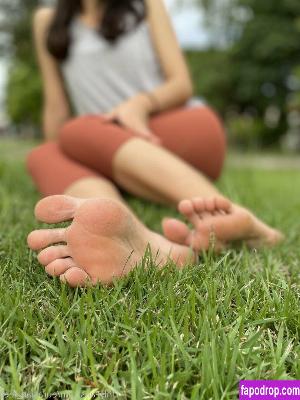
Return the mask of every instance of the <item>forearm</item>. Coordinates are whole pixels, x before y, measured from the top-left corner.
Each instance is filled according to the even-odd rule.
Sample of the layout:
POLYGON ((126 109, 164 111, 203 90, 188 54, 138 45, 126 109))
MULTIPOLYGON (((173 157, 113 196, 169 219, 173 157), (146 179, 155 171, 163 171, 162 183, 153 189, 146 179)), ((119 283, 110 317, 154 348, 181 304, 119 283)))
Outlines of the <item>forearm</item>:
POLYGON ((189 79, 183 80, 179 78, 175 78, 168 80, 160 86, 155 89, 149 93, 148 97, 151 104, 151 108, 150 109, 151 113, 162 112, 182 105, 186 103, 191 97, 193 93, 193 88, 192 84, 189 79))

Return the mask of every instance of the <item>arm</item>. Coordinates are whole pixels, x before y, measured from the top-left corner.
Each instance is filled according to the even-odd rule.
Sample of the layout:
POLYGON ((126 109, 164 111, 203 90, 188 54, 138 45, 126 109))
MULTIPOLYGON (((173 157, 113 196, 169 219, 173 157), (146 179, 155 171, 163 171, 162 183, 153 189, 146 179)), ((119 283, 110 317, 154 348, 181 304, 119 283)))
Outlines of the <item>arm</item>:
POLYGON ((166 11, 162 0, 146 0, 148 11, 148 20, 153 41, 161 66, 165 76, 165 82, 151 93, 140 93, 117 107, 108 114, 107 118, 111 120, 117 120, 126 127, 131 129, 144 138, 154 143, 159 144, 159 139, 153 135, 148 126, 148 121, 149 117, 152 113, 164 111, 184 104, 191 96, 193 92, 192 84, 184 57, 180 49, 168 15, 166 11))
POLYGON ((155 89, 151 94, 157 101, 159 107, 159 111, 163 111, 183 104, 193 95, 193 87, 192 83, 184 56, 180 48, 169 17, 164 5, 163 0, 147 0, 148 12, 148 21, 153 42, 163 71, 166 79, 163 85, 155 89))
POLYGON ((46 39, 47 31, 53 15, 54 10, 47 8, 41 8, 35 12, 33 20, 33 31, 38 59, 42 75, 44 96, 43 115, 43 126, 44 134, 47 140, 54 140, 56 137, 61 126, 70 116, 70 110, 67 98, 64 91, 62 79, 59 72, 59 68, 57 62, 48 52, 46 46, 46 39))

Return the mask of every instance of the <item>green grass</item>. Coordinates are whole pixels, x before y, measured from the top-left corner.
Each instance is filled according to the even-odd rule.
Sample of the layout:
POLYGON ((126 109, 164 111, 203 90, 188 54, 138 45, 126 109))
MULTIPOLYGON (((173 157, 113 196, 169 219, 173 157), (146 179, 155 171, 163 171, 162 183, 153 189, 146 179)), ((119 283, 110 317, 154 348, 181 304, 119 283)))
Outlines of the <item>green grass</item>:
MULTIPOLYGON (((299 341, 300 319, 299 282, 300 238, 300 172, 296 170, 286 171, 270 171, 228 168, 219 184, 223 191, 232 198, 250 207, 267 222, 281 228, 287 235, 286 243, 274 250, 250 251, 243 249, 229 251, 219 256, 204 255, 199 263, 180 272, 171 265, 160 271, 155 268, 148 254, 143 264, 130 275, 110 288, 100 287, 93 289, 73 290, 46 276, 35 255, 26 248, 26 234, 38 225, 34 220, 32 210, 39 196, 24 171, 23 161, 28 145, 5 142, 0 145, 0 296, 0 389, 14 399, 19 394, 33 393, 33 398, 47 398, 43 393, 66 393, 70 399, 88 398, 95 392, 101 399, 106 391, 112 398, 141 399, 236 399, 239 379, 300 379, 300 346, 299 341)), ((148 226, 159 230, 162 216, 175 213, 170 210, 133 199, 129 200, 134 209, 148 226)))

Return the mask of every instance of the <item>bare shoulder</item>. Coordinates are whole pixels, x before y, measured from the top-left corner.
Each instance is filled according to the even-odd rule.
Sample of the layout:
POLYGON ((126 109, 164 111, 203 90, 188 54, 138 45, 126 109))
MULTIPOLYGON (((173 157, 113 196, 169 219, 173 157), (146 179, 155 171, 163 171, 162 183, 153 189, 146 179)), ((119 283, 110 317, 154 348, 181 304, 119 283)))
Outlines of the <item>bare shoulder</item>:
POLYGON ((165 0, 145 0, 146 7, 151 11, 154 10, 161 9, 166 9, 165 0))
POLYGON ((54 8, 48 7, 39 7, 34 11, 33 16, 33 26, 35 31, 38 32, 44 31, 50 24, 53 18, 55 12, 54 8))

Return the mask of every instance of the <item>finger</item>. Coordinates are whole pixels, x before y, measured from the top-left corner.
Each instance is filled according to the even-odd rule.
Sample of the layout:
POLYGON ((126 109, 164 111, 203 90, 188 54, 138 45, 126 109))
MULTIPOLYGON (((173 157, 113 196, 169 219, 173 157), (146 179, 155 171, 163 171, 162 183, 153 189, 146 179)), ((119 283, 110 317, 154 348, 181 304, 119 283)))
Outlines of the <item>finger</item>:
POLYGON ((115 110, 112 111, 103 115, 104 119, 108 121, 112 121, 117 119, 117 114, 115 110))
POLYGON ((138 132, 134 132, 137 136, 147 141, 156 145, 161 145, 162 143, 160 138, 152 134, 142 134, 138 132))
POLYGON ((153 133, 147 126, 142 126, 142 127, 136 130, 141 136, 142 134, 145 138, 146 139, 152 142, 157 144, 161 143, 161 142, 160 138, 153 133))
POLYGON ((157 145, 161 145, 162 143, 161 139, 157 136, 155 135, 151 135, 150 139, 152 143, 156 144, 157 145))
POLYGON ((153 132, 148 132, 150 133, 146 133, 142 134, 143 137, 150 142, 157 145, 160 145, 162 142, 160 138, 152 133, 153 132))
POLYGON ((142 134, 149 136, 154 136, 154 134, 150 128, 149 128, 147 124, 146 125, 144 124, 139 124, 138 126, 137 124, 136 130, 142 134))

